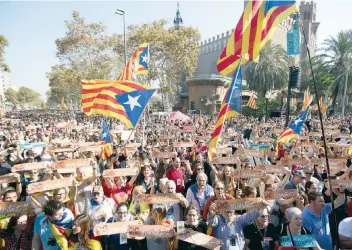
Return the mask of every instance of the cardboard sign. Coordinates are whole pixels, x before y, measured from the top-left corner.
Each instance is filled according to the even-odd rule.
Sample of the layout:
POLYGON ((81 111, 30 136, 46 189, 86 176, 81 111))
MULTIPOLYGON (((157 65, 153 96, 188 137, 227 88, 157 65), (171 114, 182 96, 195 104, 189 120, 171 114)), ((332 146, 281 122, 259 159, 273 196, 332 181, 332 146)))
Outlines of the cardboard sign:
POLYGON ((121 168, 119 169, 108 169, 104 170, 102 176, 106 178, 114 177, 125 176, 133 176, 139 173, 139 169, 137 168, 121 168))
POLYGON ((223 200, 216 200, 215 202, 218 213, 219 212, 234 210, 242 210, 254 208, 260 207, 259 206, 262 201, 262 199, 260 198, 241 198, 243 199, 223 200))
POLYGON ((348 188, 352 188, 352 180, 331 180, 332 188, 337 188, 341 187, 348 188))
POLYGON ((199 232, 188 229, 186 229, 184 233, 178 235, 177 238, 180 240, 199 246, 209 249, 220 249, 222 243, 223 245, 222 240, 199 232))
POLYGON ((30 163, 18 164, 14 165, 11 170, 14 172, 27 171, 40 169, 44 169, 48 167, 48 164, 44 162, 32 162, 34 163, 30 163))
POLYGON ((141 145, 141 143, 130 143, 126 145, 126 148, 130 148, 134 149, 140 147, 141 145))
POLYGON ((258 125, 260 126, 258 127, 268 128, 269 126, 269 128, 273 127, 273 124, 269 123, 263 123, 258 125))
POLYGON ((243 149, 238 149, 236 152, 237 155, 246 156, 261 157, 263 156, 263 153, 257 150, 243 149))
MULTIPOLYGON (((317 246, 317 243, 315 239, 314 235, 294 235, 293 238, 294 243, 296 248, 306 249, 311 248, 313 248, 317 246)), ((290 236, 281 236, 279 240, 280 244, 280 246, 287 247, 293 247, 292 240, 290 236)))
POLYGON ((280 164, 295 165, 308 165, 310 164, 310 160, 309 159, 301 158, 295 158, 293 159, 289 159, 281 161, 280 160, 280 164))
POLYGON ((93 230, 94 232, 94 236, 112 235, 116 234, 127 233, 128 227, 130 225, 140 225, 142 221, 136 220, 133 221, 118 222, 112 223, 100 223, 95 226, 93 230))
POLYGON ((195 137, 194 135, 194 140, 203 140, 205 141, 211 138, 210 137, 209 135, 203 135, 199 136, 201 135, 196 135, 195 137))
POLYGON ((168 159, 175 158, 177 157, 177 153, 175 152, 165 152, 153 151, 152 154, 152 156, 157 158, 164 159, 168 159))
POLYGON ((174 237, 175 233, 175 231, 173 227, 168 225, 129 225, 127 231, 128 237, 136 237, 157 238, 167 238, 174 237))
POLYGON ((139 201, 140 203, 149 204, 175 204, 180 202, 180 194, 176 194, 147 194, 141 195, 139 201))
POLYGON ((25 150, 36 148, 41 148, 46 147, 46 144, 44 143, 23 143, 19 144, 20 149, 27 149, 25 150))
POLYGON ((93 146, 84 146, 79 148, 80 152, 98 152, 102 151, 104 146, 102 145, 97 145, 93 146))
POLYGON ((252 141, 257 142, 268 143, 273 142, 273 139, 271 138, 264 138, 258 137, 260 138, 256 138, 252 141))
POLYGON ((226 154, 224 155, 232 154, 232 148, 225 147, 219 148, 217 147, 215 151, 217 155, 221 155, 226 154))
POLYGON ((186 125, 183 127, 183 131, 187 131, 190 132, 195 131, 195 127, 194 129, 193 125, 186 125))
POLYGON ((51 148, 50 147, 49 152, 54 153, 70 152, 74 151, 74 148, 70 147, 60 147, 58 148, 51 148))
POLYGON ((288 199, 297 196, 297 190, 295 189, 291 189, 287 190, 283 190, 271 191, 266 191, 264 195, 264 198, 267 200, 286 199, 288 199))
POLYGON ((72 178, 61 178, 63 179, 58 179, 45 181, 33 183, 29 184, 27 189, 29 194, 30 194, 47 191, 49 190, 53 190, 61 188, 67 188, 68 186, 72 186, 72 178))
POLYGON ((284 174, 289 171, 289 169, 285 167, 276 166, 275 164, 275 166, 271 165, 265 165, 263 168, 263 169, 266 173, 279 174, 284 174))
POLYGON ((162 140, 171 140, 175 139, 175 136, 173 135, 159 135, 159 138, 157 139, 162 140))
POLYGON ((19 176, 19 174, 9 173, 11 174, 1 175, 0 178, 0 184, 11 183, 16 182, 18 181, 17 176, 19 176))
POLYGON ((176 142, 174 145, 174 147, 193 147, 195 145, 194 142, 176 142))
POLYGON ((56 169, 69 168, 79 168, 93 166, 91 167, 95 166, 95 163, 93 159, 91 158, 87 158, 85 159, 76 159, 59 161, 55 162, 54 168, 55 167, 56 169))
POLYGON ((310 148, 310 147, 314 149, 318 147, 319 146, 314 143, 310 143, 306 142, 305 143, 301 143, 300 146, 304 148, 310 148))
POLYGON ((213 164, 222 164, 224 165, 235 164, 236 161, 238 157, 216 157, 211 160, 212 165, 213 164))
POLYGON ((264 176, 265 175, 265 171, 262 169, 258 169, 246 170, 236 169, 232 174, 232 176, 236 177, 245 178, 260 178, 264 176))
POLYGON ((29 202, 0 202, 0 213, 1 215, 12 214, 17 214, 19 215, 26 214, 28 209, 29 209, 29 202))

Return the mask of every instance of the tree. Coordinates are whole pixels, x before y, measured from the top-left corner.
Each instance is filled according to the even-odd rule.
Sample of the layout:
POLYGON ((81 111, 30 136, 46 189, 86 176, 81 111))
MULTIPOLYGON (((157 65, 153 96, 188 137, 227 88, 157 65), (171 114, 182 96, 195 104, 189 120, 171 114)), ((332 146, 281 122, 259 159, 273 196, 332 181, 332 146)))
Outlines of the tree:
POLYGON ((284 49, 279 45, 268 42, 268 44, 261 50, 258 64, 255 62, 249 62, 247 67, 245 71, 245 78, 247 81, 249 89, 256 91, 260 95, 258 96, 264 97, 266 92, 270 90, 278 89, 282 88, 287 85, 288 81, 288 58, 284 49))
POLYGON ((17 99, 21 106, 29 105, 38 106, 36 107, 40 106, 42 102, 40 98, 40 94, 29 88, 25 87, 20 87, 17 93, 17 99))
POLYGON ((166 96, 171 98, 172 102, 176 101, 175 95, 177 94, 176 89, 178 85, 174 83, 179 81, 181 75, 184 74, 188 76, 192 75, 195 70, 198 58, 199 49, 198 48, 198 43, 200 40, 200 35, 197 29, 190 27, 180 27, 179 29, 171 28, 167 28, 167 20, 159 20, 148 24, 136 25, 132 25, 128 27, 128 46, 132 52, 139 44, 146 42, 150 44, 150 52, 149 71, 145 81, 149 82, 154 80, 160 84, 162 96, 166 96))
POLYGON ((15 106, 18 104, 17 93, 18 92, 11 88, 7 88, 9 89, 6 89, 5 94, 5 98, 6 102, 7 102, 15 106))
POLYGON ((122 68, 123 54, 122 37, 117 35, 108 35, 106 26, 101 23, 89 23, 79 15, 79 12, 74 11, 72 15, 72 20, 65 21, 67 31, 64 37, 60 38, 55 41, 57 48, 57 54, 60 64, 52 66, 51 72, 47 73, 47 78, 49 79, 50 93, 50 103, 59 103, 63 97, 76 101, 80 100, 81 85, 80 84, 81 80, 100 79, 115 79, 122 68))
POLYGON ((333 96, 333 108, 335 108, 336 102, 337 97, 342 88, 344 92, 342 100, 342 114, 344 117, 346 102, 346 98, 348 87, 348 82, 349 74, 352 68, 352 30, 347 30, 345 31, 341 31, 337 34, 336 38, 331 36, 323 41, 323 47, 321 50, 325 52, 322 56, 327 66, 330 67, 330 71, 336 78, 329 89, 332 90, 333 96), (345 81, 341 81, 344 76, 345 81))
POLYGON ((4 61, 5 61, 4 59, 5 47, 7 47, 9 45, 7 40, 1 33, 0 35, 0 68, 3 68, 4 70, 5 71, 10 72, 10 68, 9 67, 4 61))

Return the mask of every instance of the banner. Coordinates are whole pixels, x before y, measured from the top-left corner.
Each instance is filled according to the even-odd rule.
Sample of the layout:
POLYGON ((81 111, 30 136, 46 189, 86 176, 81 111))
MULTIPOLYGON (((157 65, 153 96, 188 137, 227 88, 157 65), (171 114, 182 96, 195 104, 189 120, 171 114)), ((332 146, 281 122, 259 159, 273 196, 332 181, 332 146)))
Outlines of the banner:
POLYGON ((46 191, 53 190, 61 188, 67 188, 68 186, 72 186, 72 178, 61 178, 63 179, 58 179, 45 181, 32 183, 28 185, 27 190, 29 195, 30 194, 37 193, 46 191))
POLYGON ((297 189, 291 189, 287 190, 283 190, 271 191, 266 191, 264 195, 264 199, 269 200, 283 199, 287 199, 298 196, 297 195, 297 189))
MULTIPOLYGON (((209 161, 213 164, 222 164, 224 165, 235 164, 236 161, 238 157, 236 156, 234 157, 215 157, 209 161)), ((217 150, 216 152, 218 153, 217 150)))
POLYGON ((195 245, 209 249, 220 249, 221 245, 223 244, 221 240, 217 238, 198 232, 188 229, 186 229, 184 233, 178 235, 177 238, 178 239, 195 245))
POLYGON ((77 159, 58 161, 54 163, 56 164, 53 166, 57 169, 68 168, 78 168, 87 167, 91 166, 92 168, 96 164, 92 158, 87 158, 83 159, 77 159))
POLYGON ((44 162, 32 162, 34 163, 30 163, 18 164, 14 165, 11 170, 14 172, 27 171, 42 169, 44 169, 48 167, 48 164, 44 162))
POLYGON ((194 142, 176 142, 174 145, 174 147, 193 147, 195 145, 194 142))
POLYGON ((86 146, 80 147, 79 151, 82 152, 99 152, 103 151, 103 147, 105 146, 102 145, 96 145, 92 146, 86 146))
POLYGON ((46 147, 46 144, 44 143, 23 143, 19 144, 20 149, 24 149, 26 150, 36 148, 42 148, 46 147))
POLYGON ((0 213, 1 215, 12 214, 20 215, 27 214, 27 212, 29 208, 29 202, 0 202, 0 213))
POLYGON ((130 225, 140 225, 142 221, 136 220, 133 221, 118 222, 110 223, 100 223, 95 226, 93 230, 94 232, 94 236, 112 235, 115 234, 127 233, 128 227, 130 225))
POLYGON ((105 178, 115 177, 124 176, 133 176, 139 173, 139 169, 137 168, 121 168, 119 169, 108 169, 104 170, 102 176, 105 178))
POLYGON ((157 238, 167 238, 174 237, 175 233, 174 227, 167 225, 129 225, 127 231, 128 237, 136 237, 157 238))
POLYGON ((152 154, 152 156, 157 158, 164 159, 168 159, 175 158, 177 157, 177 153, 175 152, 165 152, 153 151, 152 154))
MULTIPOLYGON (((314 235, 296 235, 292 237, 295 244, 295 247, 300 248, 306 249, 309 248, 313 248, 317 246, 317 243, 314 237, 314 235)), ((281 236, 279 240, 280 242, 280 246, 289 247, 293 247, 292 241, 290 236, 281 236)))
POLYGON ((0 184, 11 183, 17 182, 18 180, 19 174, 9 173, 11 174, 1 175, 0 178, 0 184))
POLYGON ((176 194, 144 194, 140 196, 139 201, 140 203, 147 204, 175 204, 180 202, 180 194, 176 194))
POLYGON ((215 202, 218 213, 219 212, 234 210, 243 210, 255 208, 259 207, 259 206, 262 201, 262 199, 260 198, 240 198, 242 199, 224 200, 216 200, 215 202))

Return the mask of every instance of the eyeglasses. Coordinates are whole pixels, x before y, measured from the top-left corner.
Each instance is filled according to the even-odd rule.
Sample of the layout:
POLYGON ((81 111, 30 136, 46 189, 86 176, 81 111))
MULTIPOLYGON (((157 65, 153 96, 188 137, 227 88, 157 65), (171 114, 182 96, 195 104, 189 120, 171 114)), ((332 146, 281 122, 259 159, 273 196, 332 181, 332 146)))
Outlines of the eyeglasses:
POLYGON ((260 218, 264 219, 269 217, 269 215, 261 215, 260 218))

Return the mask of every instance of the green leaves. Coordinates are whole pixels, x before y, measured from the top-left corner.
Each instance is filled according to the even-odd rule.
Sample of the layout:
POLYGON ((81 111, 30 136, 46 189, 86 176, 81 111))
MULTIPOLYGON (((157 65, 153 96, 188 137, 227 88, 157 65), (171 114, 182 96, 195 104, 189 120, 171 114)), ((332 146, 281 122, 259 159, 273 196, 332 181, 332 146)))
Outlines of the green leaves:
POLYGON ((6 64, 4 59, 5 47, 7 47, 9 44, 7 40, 4 36, 0 34, 0 68, 3 68, 5 72, 10 72, 10 69, 8 65, 6 64))
POLYGON ((40 94, 29 88, 24 87, 20 87, 18 91, 13 90, 15 89, 10 88, 5 91, 5 96, 6 102, 8 102, 15 106, 19 105, 23 107, 29 105, 27 106, 32 106, 39 107, 42 103, 41 99, 40 98, 40 94))

